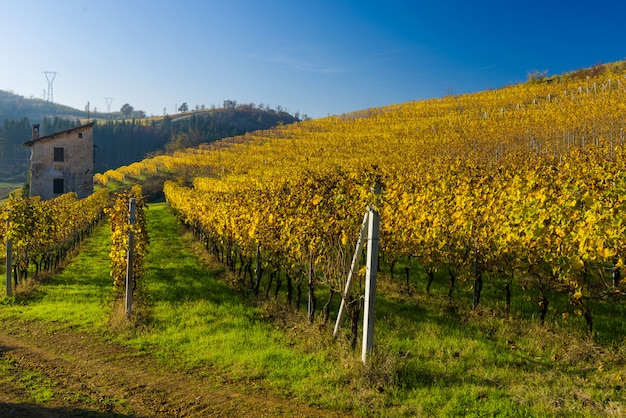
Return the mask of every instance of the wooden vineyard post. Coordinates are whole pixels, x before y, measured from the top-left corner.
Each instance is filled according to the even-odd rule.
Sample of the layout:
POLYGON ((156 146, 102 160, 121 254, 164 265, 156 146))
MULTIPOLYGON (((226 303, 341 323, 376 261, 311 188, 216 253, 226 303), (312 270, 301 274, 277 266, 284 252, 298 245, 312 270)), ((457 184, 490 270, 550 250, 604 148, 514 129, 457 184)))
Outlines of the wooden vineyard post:
POLYGON ((9 228, 10 224, 9 217, 7 217, 6 228, 6 296, 8 297, 13 295, 12 288, 11 278, 12 268, 12 241, 9 237, 9 228))
MULTIPOLYGON (((362 351, 362 360, 365 365, 367 358, 373 347, 374 323, 376 296, 376 279, 378 268, 379 228, 380 220, 380 216, 375 207, 371 205, 368 210, 368 226, 367 249, 364 313, 362 351)), ((380 195, 380 184, 376 184, 375 193, 380 195)))
POLYGON ((129 221, 130 227, 128 241, 128 249, 126 279, 125 284, 126 292, 125 305, 126 315, 130 316, 132 312, 133 289, 134 275, 134 231, 136 220, 136 198, 130 198, 129 203, 129 221))
POLYGON ((308 282, 308 294, 307 315, 308 323, 311 324, 313 323, 316 305, 316 302, 314 292, 314 281, 315 275, 314 268, 313 253, 314 252, 310 251, 309 256, 308 282))
POLYGON ((261 257, 260 244, 257 244, 256 251, 256 269, 255 274, 256 272, 255 291, 255 296, 257 296, 259 291, 260 284, 261 278, 261 257))
POLYGON ((345 313, 346 300, 350 291, 352 283, 352 279, 358 260, 358 256, 361 251, 363 246, 368 224, 368 217, 369 211, 365 213, 355 251, 351 263, 351 267, 347 279, 335 326, 333 333, 333 337, 336 337, 345 313))

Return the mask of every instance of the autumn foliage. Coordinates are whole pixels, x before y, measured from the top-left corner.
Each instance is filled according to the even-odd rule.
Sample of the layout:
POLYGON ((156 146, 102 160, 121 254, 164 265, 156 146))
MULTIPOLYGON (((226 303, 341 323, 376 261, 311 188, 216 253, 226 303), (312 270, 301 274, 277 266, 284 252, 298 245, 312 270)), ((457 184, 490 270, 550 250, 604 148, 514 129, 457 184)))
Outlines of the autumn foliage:
POLYGON ((289 270, 294 277, 304 274, 312 263, 320 282, 338 291, 366 205, 372 202, 371 188, 376 179, 382 181, 381 216, 381 249, 390 265, 399 259, 417 262, 429 271, 445 269, 451 274, 451 293, 455 281, 471 280, 479 290, 485 277, 505 277, 509 286, 519 281, 533 284, 543 298, 547 289, 566 291, 585 314, 588 298, 620 298, 623 290, 626 166, 624 129, 626 124, 626 83, 623 63, 613 63, 584 73, 580 72, 473 94, 419 101, 339 115, 251 133, 214 144, 149 159, 106 175, 109 179, 126 173, 173 172, 181 181, 166 183, 165 196, 186 223, 201 229, 203 237, 232 259, 251 260, 258 245, 263 250, 265 263, 289 270))

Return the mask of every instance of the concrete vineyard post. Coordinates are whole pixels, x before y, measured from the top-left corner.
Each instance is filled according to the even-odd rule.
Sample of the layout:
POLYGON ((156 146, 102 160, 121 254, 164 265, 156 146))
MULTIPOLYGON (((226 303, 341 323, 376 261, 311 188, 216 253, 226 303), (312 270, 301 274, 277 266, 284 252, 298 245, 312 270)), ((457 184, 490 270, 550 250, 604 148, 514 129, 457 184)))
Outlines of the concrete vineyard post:
MULTIPOLYGON (((370 206, 368 213, 368 227, 367 250, 366 273, 365 289, 364 312, 362 352, 362 359, 363 363, 367 363, 367 358, 373 348, 374 322, 376 298, 376 280, 378 268, 379 228, 380 220, 380 216, 377 210, 374 206, 370 206)), ((380 195, 380 185, 376 184, 375 194, 380 195)))
POLYGON ((131 315, 132 311, 133 287, 134 269, 134 231, 136 220, 136 198, 129 198, 129 222, 130 226, 128 241, 128 249, 127 266, 125 286, 126 289, 125 308, 127 316, 131 315))

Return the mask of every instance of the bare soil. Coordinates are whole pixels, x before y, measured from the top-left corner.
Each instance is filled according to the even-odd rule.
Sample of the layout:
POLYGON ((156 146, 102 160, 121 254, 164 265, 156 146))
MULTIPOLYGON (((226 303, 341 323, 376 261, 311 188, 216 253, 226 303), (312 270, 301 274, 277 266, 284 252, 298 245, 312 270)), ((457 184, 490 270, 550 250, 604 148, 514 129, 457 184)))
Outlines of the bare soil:
POLYGON ((256 382, 228 382, 208 369, 198 370, 191 373, 172 369, 162 365, 154 356, 108 341, 103 337, 69 329, 51 331, 37 323, 0 320, 0 364, 10 365, 9 379, 0 377, 0 417, 107 417, 111 416, 154 417, 274 417, 278 416, 301 417, 335 417, 347 415, 337 412, 325 411, 297 400, 282 397, 256 382), (36 403, 24 383, 25 377, 34 373, 54 394, 47 399, 36 403))

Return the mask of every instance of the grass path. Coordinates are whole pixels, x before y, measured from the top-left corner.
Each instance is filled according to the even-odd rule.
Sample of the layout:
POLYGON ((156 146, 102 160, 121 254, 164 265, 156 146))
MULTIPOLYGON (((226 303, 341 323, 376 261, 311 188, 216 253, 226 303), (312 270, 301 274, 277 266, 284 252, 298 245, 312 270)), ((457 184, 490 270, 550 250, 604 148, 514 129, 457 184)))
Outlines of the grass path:
POLYGON ((178 225, 167 207, 160 205, 152 205, 149 216, 150 252, 147 258, 148 268, 142 290, 148 296, 147 305, 150 326, 133 335, 127 343, 140 348, 149 347, 160 356, 178 367, 195 368, 209 364, 224 370, 230 379, 243 379, 271 377, 275 381, 291 381, 294 373, 306 376, 324 360, 313 355, 303 356, 284 345, 284 334, 274 329, 260 310, 246 302, 239 293, 231 289, 224 280, 215 279, 222 273, 221 267, 213 270, 201 261, 189 248, 195 244, 179 234, 178 225))
MULTIPOLYGON (((80 251, 64 270, 46 280, 24 298, 18 296, 13 303, 5 304, 0 311, 0 318, 33 321, 43 321, 53 328, 72 328, 91 332, 107 330, 111 309, 112 295, 109 260, 111 229, 107 222, 103 222, 94 232, 92 236, 84 241, 80 251)), ((18 286, 17 293, 21 292, 18 286)))
POLYGON ((284 329, 277 329, 260 309, 247 302, 240 293, 230 288, 225 280, 219 278, 223 273, 222 268, 203 261, 201 251, 189 235, 182 235, 177 231, 180 227, 167 207, 163 205, 151 205, 149 213, 150 250, 147 260, 148 269, 141 292, 149 298, 145 302, 147 327, 138 327, 125 343, 139 350, 147 350, 160 358, 169 366, 204 373, 219 373, 222 379, 252 386, 271 386, 273 390, 288 397, 300 397, 328 408, 334 402, 328 394, 335 386, 336 373, 324 350, 297 350, 284 329), (321 391, 320 396, 311 396, 314 387, 321 391))

